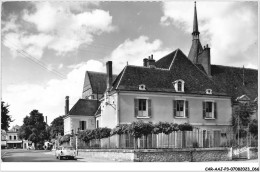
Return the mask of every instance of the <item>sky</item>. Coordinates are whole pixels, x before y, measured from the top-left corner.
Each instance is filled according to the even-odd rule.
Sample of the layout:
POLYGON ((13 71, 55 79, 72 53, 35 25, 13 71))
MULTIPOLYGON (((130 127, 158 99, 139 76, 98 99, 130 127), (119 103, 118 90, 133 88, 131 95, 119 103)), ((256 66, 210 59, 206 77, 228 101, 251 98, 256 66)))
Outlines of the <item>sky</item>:
MULTIPOLYGON (((178 48, 182 50, 187 57, 192 39, 191 35, 193 22, 194 6, 194 1, 141 2, 126 2, 120 1, 108 2, 75 2, 71 1, 53 2, 49 1, 39 2, 10 2, 2 2, 1 29, 2 38, 1 47, 1 73, 2 95, 1 100, 9 104, 9 113, 15 121, 11 125, 23 125, 23 118, 35 109, 48 118, 48 125, 57 117, 64 114, 65 96, 70 96, 70 109, 82 95, 85 71, 92 71, 105 72, 105 61, 113 60, 113 73, 118 74, 126 64, 142 66, 143 59, 153 54, 155 61, 170 53, 178 48)), ((212 64, 251 68, 258 69, 258 7, 257 1, 239 2, 216 2, 198 1, 197 6, 197 12, 199 25, 200 37, 203 46, 208 44, 211 49, 211 60, 212 64)))

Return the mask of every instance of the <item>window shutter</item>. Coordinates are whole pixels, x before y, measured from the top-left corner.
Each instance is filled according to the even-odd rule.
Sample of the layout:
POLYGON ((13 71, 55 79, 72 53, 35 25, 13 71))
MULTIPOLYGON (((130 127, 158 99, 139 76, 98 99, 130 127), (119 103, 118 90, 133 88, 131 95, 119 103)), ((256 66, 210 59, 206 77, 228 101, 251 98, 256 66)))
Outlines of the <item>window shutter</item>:
POLYGON ((173 117, 176 117, 176 113, 177 105, 177 101, 175 100, 173 100, 173 117))
POLYGON ((80 130, 82 130, 81 123, 81 121, 79 121, 79 126, 80 130))
POLYGON ((135 114, 134 114, 136 118, 138 115, 138 99, 134 99, 134 108, 135 114))
POLYGON ((87 128, 86 125, 86 121, 84 121, 84 126, 83 130, 85 130, 87 128))
POLYGON ((214 118, 217 119, 217 104, 218 103, 214 102, 214 118))
POLYGON ((151 99, 148 99, 148 117, 151 117, 151 99))
POLYGON ((189 117, 189 105, 188 101, 185 101, 185 114, 188 119, 189 117))
POLYGON ((203 101, 202 104, 203 102, 203 120, 206 116, 206 102, 203 101))

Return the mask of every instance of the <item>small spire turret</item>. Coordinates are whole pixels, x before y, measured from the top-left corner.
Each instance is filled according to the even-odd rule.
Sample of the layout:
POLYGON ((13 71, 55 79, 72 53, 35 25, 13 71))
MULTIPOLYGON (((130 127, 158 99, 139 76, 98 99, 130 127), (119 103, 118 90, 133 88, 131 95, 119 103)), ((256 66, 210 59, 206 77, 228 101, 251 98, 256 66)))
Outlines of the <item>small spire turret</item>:
POLYGON ((198 26, 197 14, 196 5, 196 0, 195 2, 194 5, 195 3, 194 8, 194 17, 193 26, 193 30, 192 35, 194 36, 199 35, 200 31, 199 33, 198 26))

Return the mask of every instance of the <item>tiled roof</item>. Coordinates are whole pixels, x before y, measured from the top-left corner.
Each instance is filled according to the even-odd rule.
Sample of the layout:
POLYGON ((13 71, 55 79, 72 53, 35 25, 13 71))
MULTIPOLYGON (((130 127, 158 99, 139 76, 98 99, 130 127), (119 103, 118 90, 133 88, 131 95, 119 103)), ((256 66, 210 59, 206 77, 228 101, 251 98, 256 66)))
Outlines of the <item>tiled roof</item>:
POLYGON ((195 64, 200 70, 206 74, 207 74, 204 68, 201 64, 195 64))
MULTIPOLYGON (((143 83, 146 87, 146 91, 159 92, 176 92, 172 82, 177 81, 175 80, 182 79, 185 83, 185 88, 184 86, 185 93, 196 94, 205 94, 206 89, 212 89, 212 95, 226 95, 223 89, 219 87, 204 73, 196 66, 184 55, 182 51, 178 49, 163 58, 166 58, 158 60, 155 65, 162 68, 163 67, 168 69, 151 68, 147 67, 133 66, 126 66, 123 73, 118 85, 117 89, 120 90, 139 91, 139 85, 143 83)), ((116 86, 114 82, 114 89, 116 89, 116 86)))
MULTIPOLYGON (((87 89, 92 89, 92 94, 103 94, 106 90, 107 85, 106 84, 106 78, 107 74, 105 73, 98 72, 86 71, 84 84, 83 88, 83 92, 89 90, 87 89)), ((118 75, 113 75, 113 79, 114 81, 117 76, 118 75)))
POLYGON ((157 61, 156 61, 155 65, 158 69, 159 68, 169 69, 170 66, 172 61, 173 61, 173 59, 177 50, 176 50, 171 53, 165 56, 157 61))
POLYGON ((241 95, 246 95, 252 100, 254 100, 258 95, 258 71, 253 69, 233 67, 216 65, 211 65, 211 72, 213 81, 219 83, 232 98, 234 100, 238 97, 243 96, 241 95), (244 86, 243 83, 243 72, 244 74, 244 86))
POLYGON ((70 115, 79 115, 90 116, 94 116, 95 112, 96 112, 98 107, 100 103, 96 100, 80 99, 79 99, 76 104, 72 107, 67 116, 70 115))
POLYGON ((188 55, 188 57, 193 63, 197 63, 197 58, 200 52, 204 51, 203 50, 202 46, 199 39, 198 40, 194 40, 192 41, 192 45, 190 51, 188 55))

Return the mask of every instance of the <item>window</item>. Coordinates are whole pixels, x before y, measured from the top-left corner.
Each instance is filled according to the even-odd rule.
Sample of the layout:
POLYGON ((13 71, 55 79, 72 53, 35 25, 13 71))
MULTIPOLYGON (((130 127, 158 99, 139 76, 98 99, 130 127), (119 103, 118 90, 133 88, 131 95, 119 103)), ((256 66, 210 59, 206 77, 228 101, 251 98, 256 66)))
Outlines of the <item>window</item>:
POLYGON ((12 140, 12 136, 9 136, 9 140, 12 140))
POLYGON ((145 99, 139 99, 138 103, 139 101, 138 110, 138 117, 148 117, 147 108, 147 100, 145 99))
POLYGON ((177 100, 177 104, 176 117, 184 117, 184 100, 177 100))
POLYGON ((99 120, 97 120, 96 123, 96 128, 99 128, 99 120))
POLYGON ((181 91, 182 91, 182 82, 180 80, 178 83, 178 89, 176 90, 181 91))
POLYGON ((189 116, 189 108, 188 101, 184 100, 173 100, 173 109, 174 117, 177 118, 188 118, 189 116))
POLYGON ((146 99, 139 99, 139 111, 146 111, 146 99))
POLYGON ((203 102, 203 118, 206 119, 216 119, 217 117, 217 103, 212 101, 207 101, 203 102))
POLYGON ((182 80, 181 79, 174 81, 173 84, 176 92, 184 92, 184 83, 186 83, 182 80))
POLYGON ((211 102, 206 102, 206 118, 212 118, 213 117, 212 115, 213 113, 212 112, 213 106, 212 108, 213 103, 211 102))
POLYGON ((151 101, 150 99, 146 99, 142 98, 140 99, 135 99, 135 115, 138 119, 138 117, 141 118, 147 118, 151 117, 151 101))
POLYGON ((16 140, 16 136, 14 136, 14 140, 16 140))
POLYGON ((206 94, 212 94, 212 90, 210 89, 206 89, 206 94))
POLYGON ((145 86, 146 85, 143 84, 139 85, 139 90, 146 90, 145 86))
POLYGON ((87 128, 86 125, 86 121, 79 121, 79 129, 81 130, 85 130, 87 128))

